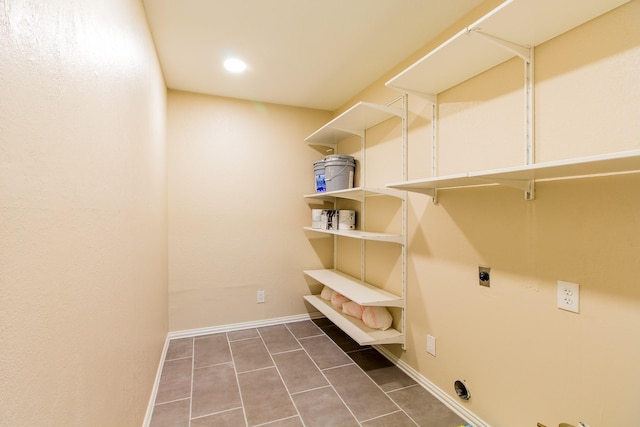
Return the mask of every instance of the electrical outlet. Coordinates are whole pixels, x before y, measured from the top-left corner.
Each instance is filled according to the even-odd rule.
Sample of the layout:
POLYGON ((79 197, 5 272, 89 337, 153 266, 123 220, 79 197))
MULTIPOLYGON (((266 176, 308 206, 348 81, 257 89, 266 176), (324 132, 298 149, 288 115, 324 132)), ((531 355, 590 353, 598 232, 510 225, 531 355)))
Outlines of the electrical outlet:
POLYGON ((577 313, 579 313, 579 284, 575 283, 568 282, 557 280, 557 308, 577 313))
POLYGON ((490 274, 491 268, 486 266, 480 266, 478 267, 479 271, 479 285, 482 286, 486 287, 490 287, 490 274))
POLYGON ((258 291, 257 292, 257 303, 264 303, 265 301, 265 292, 264 290, 260 290, 258 291))
POLYGON ((435 336, 427 335, 427 341, 426 348, 428 353, 434 356, 436 356, 436 340, 435 336))

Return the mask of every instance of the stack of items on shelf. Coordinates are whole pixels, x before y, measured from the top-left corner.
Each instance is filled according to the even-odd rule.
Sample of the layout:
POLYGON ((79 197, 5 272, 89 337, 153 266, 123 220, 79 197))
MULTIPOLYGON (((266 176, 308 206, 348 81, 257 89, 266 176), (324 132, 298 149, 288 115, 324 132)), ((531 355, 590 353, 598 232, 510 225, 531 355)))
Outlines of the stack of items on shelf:
POLYGON ((354 176, 356 163, 354 157, 346 155, 334 154, 325 157, 324 159, 314 162, 314 169, 316 192, 336 191, 353 188, 354 176))
POLYGON ((321 298, 331 302, 333 306, 344 314, 360 319, 368 327, 374 329, 386 330, 391 327, 393 318, 386 307, 374 306, 362 306, 352 301, 335 291, 325 286, 321 292, 321 298))
POLYGON ((312 228, 316 229, 331 230, 351 230, 355 229, 355 210, 338 210, 312 209, 312 228))

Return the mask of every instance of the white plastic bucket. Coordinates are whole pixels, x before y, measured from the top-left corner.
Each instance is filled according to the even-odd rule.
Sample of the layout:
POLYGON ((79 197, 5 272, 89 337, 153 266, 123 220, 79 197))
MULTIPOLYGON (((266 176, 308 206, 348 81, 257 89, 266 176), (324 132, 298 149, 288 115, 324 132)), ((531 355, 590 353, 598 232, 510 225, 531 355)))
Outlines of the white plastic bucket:
POLYGON ((352 156, 336 154, 327 156, 324 159, 326 191, 334 191, 353 188, 353 184, 356 161, 352 156))
POLYGON ((356 214, 354 210, 338 210, 338 230, 351 230, 355 229, 355 216, 356 214))
POLYGON ((316 192, 326 192, 325 175, 325 163, 324 159, 314 162, 314 170, 315 180, 316 192))
POLYGON ((312 228, 315 229, 321 229, 322 227, 322 209, 312 209, 312 228))

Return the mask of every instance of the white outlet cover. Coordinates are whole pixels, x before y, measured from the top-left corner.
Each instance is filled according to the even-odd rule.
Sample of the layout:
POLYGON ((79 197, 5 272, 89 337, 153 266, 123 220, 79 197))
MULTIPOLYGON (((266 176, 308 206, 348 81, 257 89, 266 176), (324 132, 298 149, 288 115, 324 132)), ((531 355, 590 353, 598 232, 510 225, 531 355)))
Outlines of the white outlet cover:
POLYGON ((435 336, 427 335, 427 352, 432 355, 436 357, 436 340, 435 336))
POLYGON ((580 298, 579 284, 575 283, 558 280, 557 283, 557 308, 577 313, 579 313, 579 296, 580 298))

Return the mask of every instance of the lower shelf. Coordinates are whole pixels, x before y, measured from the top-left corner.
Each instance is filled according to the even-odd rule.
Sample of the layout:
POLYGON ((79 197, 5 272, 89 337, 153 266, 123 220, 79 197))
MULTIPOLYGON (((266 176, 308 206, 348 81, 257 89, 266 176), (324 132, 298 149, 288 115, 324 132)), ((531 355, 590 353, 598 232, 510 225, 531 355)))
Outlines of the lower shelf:
POLYGON ((394 329, 381 330, 368 328, 362 321, 350 316, 344 315, 339 311, 329 302, 316 295, 308 295, 303 298, 313 306, 353 339, 361 345, 392 344, 405 344, 405 338, 402 333, 394 329))

